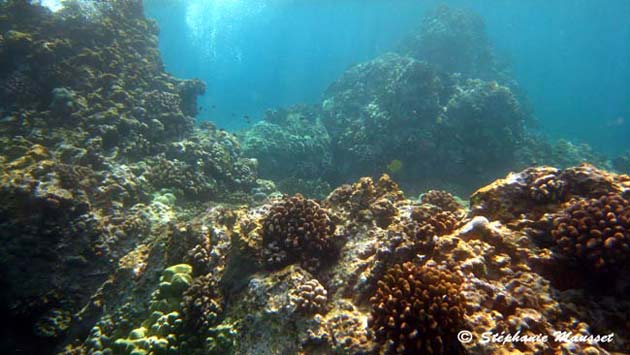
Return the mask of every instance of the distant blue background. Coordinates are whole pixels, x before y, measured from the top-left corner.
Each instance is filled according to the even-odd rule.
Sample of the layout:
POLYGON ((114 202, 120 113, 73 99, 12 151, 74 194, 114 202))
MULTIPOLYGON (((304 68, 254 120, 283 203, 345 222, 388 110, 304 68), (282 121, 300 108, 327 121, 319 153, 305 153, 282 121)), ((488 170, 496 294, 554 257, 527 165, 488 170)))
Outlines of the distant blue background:
POLYGON ((147 0, 145 7, 148 16, 156 19, 160 27, 160 46, 166 69, 178 77, 203 79, 208 85, 207 94, 198 101, 203 108, 199 120, 211 120, 221 127, 233 130, 247 126, 244 114, 259 120, 267 108, 293 104, 317 102, 326 88, 349 66, 375 57, 391 48, 408 33, 418 27, 423 12, 441 3, 473 9, 485 19, 488 33, 499 53, 511 59, 516 79, 529 96, 543 131, 553 136, 589 143, 599 151, 614 154, 630 149, 630 0, 533 0, 521 1, 491 0, 463 1, 349 0, 343 1, 321 0, 193 0, 187 1, 147 0))

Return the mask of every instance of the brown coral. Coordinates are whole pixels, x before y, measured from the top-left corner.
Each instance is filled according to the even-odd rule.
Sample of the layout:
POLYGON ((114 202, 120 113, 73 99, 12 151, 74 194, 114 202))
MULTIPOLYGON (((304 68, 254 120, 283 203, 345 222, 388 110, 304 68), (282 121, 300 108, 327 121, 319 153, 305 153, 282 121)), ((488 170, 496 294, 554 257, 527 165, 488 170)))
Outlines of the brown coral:
POLYGON ((630 205, 629 201, 614 193, 610 193, 597 199, 581 200, 574 200, 570 206, 554 218, 551 233, 560 253, 571 258, 584 262, 595 271, 614 271, 628 265, 630 254, 630 205))
POLYGON ((321 283, 316 279, 312 279, 301 284, 293 293, 292 298, 297 310, 307 314, 320 313, 325 310, 328 299, 327 291, 321 283))
POLYGON ((532 181, 528 182, 528 194, 530 198, 538 202, 544 203, 545 202, 554 202, 563 200, 566 194, 567 190, 566 182, 561 179, 557 174, 548 174, 536 178, 532 181))
POLYGON ((453 195, 446 191, 442 190, 429 190, 421 196, 421 203, 431 204, 440 208, 447 211, 455 212, 459 210, 464 206, 457 202, 453 195))
POLYGON ((392 223, 394 218, 398 213, 397 209, 391 201, 384 198, 377 201, 370 206, 370 210, 377 226, 382 228, 386 228, 392 223))
POLYGON ((321 208, 319 204, 313 200, 304 198, 300 193, 294 196, 288 197, 275 204, 262 222, 263 228, 262 234, 263 240, 263 261, 270 266, 280 266, 292 263, 299 259, 310 264, 309 270, 318 267, 312 263, 318 261, 320 255, 325 255, 331 251, 332 244, 331 240, 335 227, 325 210, 321 208))
POLYGON ((211 273, 195 279, 189 289, 183 293, 183 297, 182 308, 186 323, 192 330, 205 330, 216 323, 223 310, 223 298, 218 284, 211 273))
POLYGON ((450 233, 458 226, 460 219, 453 212, 447 211, 441 211, 437 209, 425 206, 420 206, 412 210, 411 215, 412 220, 417 223, 423 235, 431 237, 435 235, 442 235, 450 233))
POLYGON ((464 313, 464 299, 459 290, 463 280, 454 273, 424 266, 417 266, 410 262, 394 265, 378 284, 375 294, 370 299, 372 310, 369 325, 374 330, 377 342, 385 346, 388 353, 407 354, 451 354, 458 353, 460 346, 454 336, 461 329, 464 313))

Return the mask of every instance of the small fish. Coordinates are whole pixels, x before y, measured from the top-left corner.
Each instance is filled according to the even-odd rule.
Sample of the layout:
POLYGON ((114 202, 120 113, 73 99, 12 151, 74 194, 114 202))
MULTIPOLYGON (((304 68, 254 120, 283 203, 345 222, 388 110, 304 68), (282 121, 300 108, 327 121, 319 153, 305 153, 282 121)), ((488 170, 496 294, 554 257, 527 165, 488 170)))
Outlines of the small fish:
POLYGON ((198 109, 198 111, 201 111, 199 112, 203 111, 203 107, 201 106, 199 106, 198 109))
POLYGON ((213 105, 212 104, 211 109, 215 109, 216 107, 217 106, 213 105))
POLYGON ((620 116, 612 120, 610 120, 606 122, 606 127, 610 128, 615 127, 619 127, 624 125, 625 123, 625 118, 621 116, 620 116))
POLYGON ((402 161, 398 159, 394 159, 387 165, 387 169, 388 173, 392 174, 396 174, 398 173, 402 170, 403 166, 403 165, 402 161))

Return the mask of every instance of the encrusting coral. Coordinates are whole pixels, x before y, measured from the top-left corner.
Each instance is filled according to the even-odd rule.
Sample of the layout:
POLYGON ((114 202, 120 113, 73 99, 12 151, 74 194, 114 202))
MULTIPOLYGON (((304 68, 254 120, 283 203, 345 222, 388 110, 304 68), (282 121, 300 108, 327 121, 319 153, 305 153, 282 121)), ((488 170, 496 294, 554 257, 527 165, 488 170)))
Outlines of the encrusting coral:
POLYGON ((405 354, 455 354, 461 351, 455 336, 462 328, 465 311, 465 300, 461 293, 462 278, 454 273, 407 262, 402 264, 392 266, 384 277, 378 283, 378 287, 374 295, 370 299, 372 310, 369 323, 375 333, 377 341, 383 345, 388 353, 405 354))

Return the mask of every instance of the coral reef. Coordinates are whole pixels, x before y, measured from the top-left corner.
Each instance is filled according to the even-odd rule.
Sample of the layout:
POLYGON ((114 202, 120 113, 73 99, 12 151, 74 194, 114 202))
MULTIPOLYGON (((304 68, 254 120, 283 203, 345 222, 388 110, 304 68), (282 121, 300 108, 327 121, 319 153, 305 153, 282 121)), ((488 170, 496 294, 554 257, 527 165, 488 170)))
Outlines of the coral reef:
MULTIPOLYGON (((111 352, 123 354, 166 354, 179 352, 182 339, 178 339, 183 327, 183 322, 179 303, 182 293, 192 284, 192 268, 185 264, 171 266, 164 270, 159 280, 159 287, 152 295, 149 308, 150 316, 142 322, 140 327, 131 330, 126 338, 112 339, 111 348, 94 349, 104 353, 111 352)), ((98 329, 92 329, 93 334, 99 333, 98 329)))
POLYGON ((529 220, 538 220, 546 213, 555 212, 572 198, 583 199, 598 198, 611 192, 620 193, 627 190, 629 186, 625 175, 614 175, 598 169, 591 165, 583 164, 582 165, 561 170, 550 167, 529 168, 517 173, 510 173, 506 178, 497 180, 493 183, 476 191, 471 197, 471 209, 474 214, 486 216, 509 224, 519 220, 523 216, 529 220))
POLYGON ((461 219, 461 217, 450 211, 446 211, 424 206, 412 208, 410 217, 417 227, 414 234, 421 239, 430 238, 436 235, 448 234, 454 230, 458 225, 461 219))
POLYGON ((146 261, 131 263, 132 256, 144 256, 154 243, 162 243, 161 234, 170 221, 177 219, 173 206, 179 204, 192 211, 205 210, 200 201, 248 200, 250 196, 239 197, 258 186, 256 161, 243 156, 236 138, 211 126, 195 127, 196 97, 204 91, 204 84, 197 80, 179 80, 164 72, 157 46, 157 26, 144 18, 141 1, 132 0, 67 2, 63 9, 54 13, 33 1, 0 1, 0 104, 2 115, 0 122, 0 179, 2 192, 0 214, 1 233, 0 264, 5 270, 0 281, 3 286, 1 310, 8 322, 20 326, 2 328, 1 353, 20 348, 29 353, 64 347, 68 342, 65 338, 85 333, 86 322, 74 316, 83 311, 89 319, 99 312, 92 297, 118 268, 118 260, 125 260, 135 278, 141 279, 148 266, 146 261))
POLYGON ((407 190, 416 192, 431 188, 439 188, 466 194, 511 170, 545 164, 564 168, 586 162, 593 163, 602 168, 610 169, 610 163, 587 146, 562 140, 553 141, 531 129, 535 121, 526 96, 511 77, 506 67, 500 64, 486 35, 481 17, 469 11, 440 6, 423 17, 421 28, 399 46, 396 53, 388 53, 349 68, 327 89, 321 102, 312 107, 294 107, 269 112, 265 120, 239 135, 247 152, 260 161, 263 176, 274 179, 285 193, 305 193, 314 198, 313 184, 323 180, 333 187, 364 176, 376 177, 385 172, 394 176, 407 190))
POLYGON ((566 168, 584 163, 589 163, 603 169, 612 170, 611 162, 604 156, 596 152, 589 146, 585 144, 575 144, 564 139, 551 140, 543 135, 530 132, 528 132, 523 138, 523 144, 517 149, 515 159, 517 163, 514 168, 518 169, 522 169, 533 166, 544 165, 553 166, 559 168, 566 168))
POLYGON ((247 159, 236 137, 207 123, 193 126, 197 97, 205 88, 198 80, 179 80, 165 73, 159 58, 155 25, 143 17, 141 0, 67 2, 64 10, 54 13, 27 0, 0 1, 0 242, 0 311, 5 320, 0 328, 0 353, 59 354, 359 354, 431 352, 482 354, 511 353, 601 354, 630 351, 627 257, 630 177, 602 171, 591 165, 528 168, 487 185, 472 194, 469 207, 444 191, 427 191, 419 200, 407 198, 388 174, 374 179, 385 170, 404 183, 449 180, 469 187, 521 162, 566 155, 562 165, 578 160, 587 150, 568 144, 521 146, 536 139, 524 131, 520 106, 506 85, 436 71, 430 64, 392 53, 349 69, 328 91, 321 105, 272 111, 264 122, 240 136, 247 152, 262 154, 247 159), (614 334, 614 342, 589 343, 569 341, 496 343, 479 341, 486 332, 551 336, 559 330, 577 335, 614 334), (275 183, 257 178, 259 163, 264 175, 274 177, 288 190, 309 187, 321 200, 277 193, 275 183), (461 345, 452 336, 461 329, 470 331, 474 339, 461 345), (326 195, 331 183, 345 183, 326 195))
POLYGON ((424 159, 432 149, 434 142, 431 129, 442 110, 441 103, 446 102, 448 95, 446 82, 427 64, 393 54, 387 54, 372 61, 355 66, 346 71, 339 79, 328 88, 322 106, 324 123, 331 137, 333 156, 333 162, 339 176, 357 178, 364 175, 373 175, 383 172, 391 161, 397 159, 407 168, 413 162, 413 166, 421 170, 424 159))
POLYGON ((450 98, 445 106, 445 114, 435 134, 438 145, 438 157, 442 157, 443 170, 452 175, 457 176, 457 180, 466 181, 471 171, 478 177, 465 185, 478 184, 480 178, 488 180, 511 167, 517 148, 523 140, 524 132, 524 116, 516 99, 510 90, 493 82, 486 82, 470 79, 458 85, 456 93, 450 98))
POLYGON ((433 354, 453 354, 458 353, 459 344, 455 336, 462 327, 465 310, 465 302, 460 292, 462 281, 460 277, 453 273, 407 262, 401 265, 393 265, 378 285, 375 295, 370 298, 372 309, 370 325, 374 330, 378 343, 385 344, 389 353, 406 354, 428 353, 433 354))

